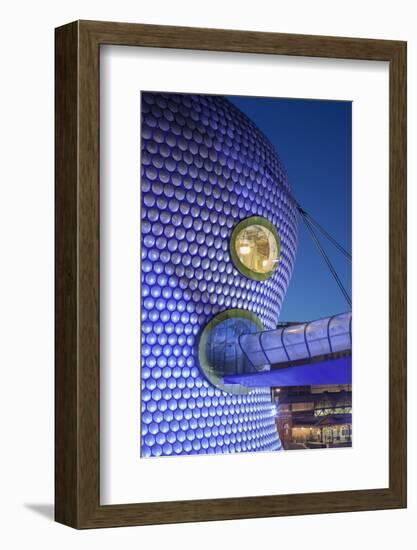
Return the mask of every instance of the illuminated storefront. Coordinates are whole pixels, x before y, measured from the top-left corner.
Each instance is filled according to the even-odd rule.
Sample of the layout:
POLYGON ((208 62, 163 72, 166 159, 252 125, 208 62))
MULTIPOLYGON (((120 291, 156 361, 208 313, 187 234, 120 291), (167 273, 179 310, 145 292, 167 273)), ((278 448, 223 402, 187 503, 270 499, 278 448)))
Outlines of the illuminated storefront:
POLYGON ((296 387, 281 389, 273 389, 272 393, 277 409, 277 427, 284 449, 315 448, 345 446, 351 446, 352 440, 352 394, 350 385, 343 386, 326 386, 296 387))

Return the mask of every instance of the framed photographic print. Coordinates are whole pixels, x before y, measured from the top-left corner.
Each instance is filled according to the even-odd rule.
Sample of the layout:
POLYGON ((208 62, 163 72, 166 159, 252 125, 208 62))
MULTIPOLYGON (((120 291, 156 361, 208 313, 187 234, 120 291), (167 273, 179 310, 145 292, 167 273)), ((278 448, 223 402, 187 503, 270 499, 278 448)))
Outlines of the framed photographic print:
POLYGON ((398 508, 406 507, 406 46, 405 42, 82 21, 56 28, 56 520, 75 529, 398 508))

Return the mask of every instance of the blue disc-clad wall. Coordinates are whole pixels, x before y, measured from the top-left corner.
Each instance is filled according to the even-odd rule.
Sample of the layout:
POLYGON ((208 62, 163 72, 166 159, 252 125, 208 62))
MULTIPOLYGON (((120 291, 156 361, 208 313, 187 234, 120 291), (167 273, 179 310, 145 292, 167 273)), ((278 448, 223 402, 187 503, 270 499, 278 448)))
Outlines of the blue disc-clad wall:
POLYGON ((217 313, 234 308, 250 311, 262 321, 265 329, 274 329, 293 269, 297 245, 297 211, 284 168, 271 143, 247 117, 223 97, 143 92, 141 99, 141 213, 142 293, 141 398, 141 453, 142 457, 208 453, 225 453, 280 450, 281 446, 274 419, 275 411, 268 388, 261 388, 245 395, 227 393, 213 386, 205 379, 199 366, 198 339, 202 329, 217 313), (229 246, 233 228, 242 220, 254 215, 263 217, 273 223, 279 233, 281 244, 279 264, 272 277, 264 281, 251 280, 240 273, 232 263, 229 246))

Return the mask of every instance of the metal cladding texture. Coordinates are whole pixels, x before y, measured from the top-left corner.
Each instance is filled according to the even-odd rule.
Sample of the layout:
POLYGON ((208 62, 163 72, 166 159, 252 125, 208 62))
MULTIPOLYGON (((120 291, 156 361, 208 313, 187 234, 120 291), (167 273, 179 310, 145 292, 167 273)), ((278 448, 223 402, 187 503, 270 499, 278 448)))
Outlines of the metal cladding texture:
POLYGON ((197 349, 198 337, 205 324, 217 313, 234 307, 255 313, 269 330, 275 327, 294 264, 297 242, 297 216, 284 169, 272 146, 249 119, 224 98, 213 96, 142 93, 142 150, 141 154, 142 234, 142 436, 141 453, 143 457, 204 453, 225 453, 279 450, 281 446, 274 420, 274 409, 268 389, 260 389, 246 395, 231 395, 212 386, 200 373, 197 349), (275 225, 281 240, 281 254, 278 268, 270 279, 258 282, 245 277, 233 265, 229 252, 229 243, 233 228, 242 220, 253 215, 265 217, 275 225))

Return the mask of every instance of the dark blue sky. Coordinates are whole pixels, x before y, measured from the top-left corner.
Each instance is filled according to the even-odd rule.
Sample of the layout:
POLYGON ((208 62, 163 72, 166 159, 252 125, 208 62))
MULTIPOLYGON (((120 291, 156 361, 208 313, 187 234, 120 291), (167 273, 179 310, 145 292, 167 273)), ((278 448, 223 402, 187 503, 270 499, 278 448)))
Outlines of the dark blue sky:
MULTIPOLYGON (((343 246, 351 252, 351 180, 352 176, 351 135, 351 102, 263 98, 228 96, 229 100, 251 119, 273 144, 287 171, 294 196, 304 209, 328 231, 343 246)), ((313 242, 304 224, 300 218, 298 251, 293 275, 281 310, 280 321, 299 321, 315 319, 346 311, 349 307, 313 242)), ((351 263, 324 238, 320 239, 346 289, 351 297, 351 263)))

